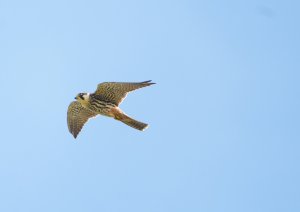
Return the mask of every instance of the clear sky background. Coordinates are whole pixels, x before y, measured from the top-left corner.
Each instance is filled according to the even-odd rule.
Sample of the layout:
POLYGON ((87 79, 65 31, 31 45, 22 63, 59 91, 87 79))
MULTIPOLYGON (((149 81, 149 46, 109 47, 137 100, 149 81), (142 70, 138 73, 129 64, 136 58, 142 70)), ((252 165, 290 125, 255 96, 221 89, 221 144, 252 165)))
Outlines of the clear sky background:
POLYGON ((0 189, 0 212, 82 212, 91 211, 114 212, 235 212, 300 211, 300 143, 300 102, 299 98, 300 92, 300 28, 299 1, 251 0, 247 1, 229 0, 198 1, 194 0, 108 1, 31 1, 0 0, 0 82, 1 94, 0 189), (126 113, 139 120, 151 124, 145 132, 140 132, 112 119, 99 117, 88 122, 76 140, 68 131, 66 120, 67 107, 78 92, 94 92, 98 83, 106 81, 139 81, 152 80, 158 84, 131 93, 121 107, 126 113))

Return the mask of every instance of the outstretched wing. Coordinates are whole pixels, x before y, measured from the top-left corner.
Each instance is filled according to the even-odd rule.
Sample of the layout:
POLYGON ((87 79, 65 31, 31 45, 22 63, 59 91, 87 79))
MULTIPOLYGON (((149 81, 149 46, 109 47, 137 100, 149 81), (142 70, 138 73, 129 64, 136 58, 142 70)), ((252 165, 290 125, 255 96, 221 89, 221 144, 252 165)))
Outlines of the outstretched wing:
POLYGON ((151 82, 151 80, 147 81, 135 83, 133 82, 106 82, 98 84, 97 90, 96 90, 95 94, 99 96, 104 100, 113 103, 118 106, 123 100, 126 97, 127 93, 137 89, 155 84, 151 82))
POLYGON ((68 128, 71 134, 76 138, 83 126, 88 120, 88 119, 93 117, 97 115, 97 114, 91 111, 86 109, 77 101, 73 101, 69 106, 68 108, 67 117, 68 128))

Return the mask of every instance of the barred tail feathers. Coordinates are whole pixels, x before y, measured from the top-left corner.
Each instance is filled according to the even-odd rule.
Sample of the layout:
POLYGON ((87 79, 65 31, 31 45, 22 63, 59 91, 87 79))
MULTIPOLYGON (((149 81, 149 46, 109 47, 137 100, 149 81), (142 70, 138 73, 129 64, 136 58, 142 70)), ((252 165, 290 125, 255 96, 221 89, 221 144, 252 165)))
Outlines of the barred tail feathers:
POLYGON ((116 119, 120 121, 129 126, 138 130, 144 131, 148 126, 148 124, 143 123, 133 119, 125 114, 123 113, 121 114, 119 114, 119 115, 116 119))

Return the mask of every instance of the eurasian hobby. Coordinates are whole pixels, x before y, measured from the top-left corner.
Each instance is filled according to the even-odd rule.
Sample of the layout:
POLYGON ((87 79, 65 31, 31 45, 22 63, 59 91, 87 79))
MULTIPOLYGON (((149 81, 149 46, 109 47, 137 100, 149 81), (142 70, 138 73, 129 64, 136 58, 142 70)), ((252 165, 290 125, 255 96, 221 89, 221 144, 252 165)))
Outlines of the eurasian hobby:
POLYGON ((68 128, 71 134, 76 138, 79 133, 84 125, 89 119, 98 115, 102 115, 106 116, 111 117, 124 123, 129 126, 142 131, 146 129, 148 125, 144 123, 135 120, 126 115, 118 106, 125 98, 128 93, 134 90, 154 84, 150 81, 146 81, 137 83, 121 82, 106 82, 98 84, 97 89, 94 93, 80 93, 74 98, 78 101, 72 101, 68 108, 67 117, 68 128))

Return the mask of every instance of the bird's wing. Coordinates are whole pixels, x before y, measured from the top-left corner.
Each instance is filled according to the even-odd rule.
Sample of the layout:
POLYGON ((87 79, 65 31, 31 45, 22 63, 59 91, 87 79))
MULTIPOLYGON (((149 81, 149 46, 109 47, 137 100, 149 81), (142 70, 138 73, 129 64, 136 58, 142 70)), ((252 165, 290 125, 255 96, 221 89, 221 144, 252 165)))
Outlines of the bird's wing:
POLYGON ((86 109, 77 101, 73 101, 69 106, 68 108, 67 117, 68 128, 71 134, 76 138, 83 126, 88 120, 88 119, 93 117, 97 115, 97 114, 91 111, 86 109))
POLYGON ((133 82, 106 82, 98 84, 95 94, 100 96, 103 99, 109 102, 111 102, 117 105, 119 105, 123 100, 126 97, 127 93, 137 89, 155 84, 151 82, 151 80, 147 81, 135 83, 133 82))

